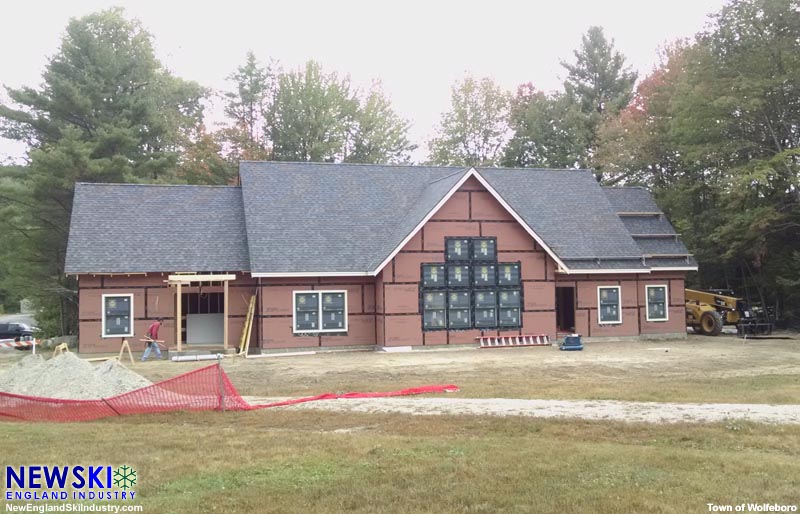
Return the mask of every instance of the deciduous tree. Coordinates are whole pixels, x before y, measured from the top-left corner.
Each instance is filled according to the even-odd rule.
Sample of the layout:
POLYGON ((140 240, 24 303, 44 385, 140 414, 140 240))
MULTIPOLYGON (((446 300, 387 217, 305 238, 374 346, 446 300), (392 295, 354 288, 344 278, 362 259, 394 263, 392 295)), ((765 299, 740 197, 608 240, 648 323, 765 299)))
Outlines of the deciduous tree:
POLYGON ((408 137, 410 123, 395 112, 379 85, 375 84, 364 98, 360 98, 354 124, 348 138, 348 150, 344 162, 369 163, 410 163, 410 154, 418 146, 411 143, 408 137))
POLYGON ((505 144, 509 137, 509 129, 508 118, 511 95, 502 89, 489 78, 477 80, 470 76, 452 86, 451 110, 443 114, 435 137, 429 141, 430 161, 438 165, 495 166, 499 164, 505 144))
POLYGON ((272 144, 272 155, 275 160, 290 161, 335 162, 343 159, 346 141, 355 124, 358 102, 351 88, 349 77, 339 78, 336 73, 325 73, 317 62, 309 61, 302 70, 285 72, 279 75, 273 100, 266 117, 266 132, 272 144))
POLYGON ((585 117, 576 104, 566 95, 557 93, 548 95, 528 84, 519 87, 516 96, 511 102, 510 117, 510 126, 513 131, 513 136, 506 147, 503 162, 505 166, 522 167, 571 168, 579 166, 584 156, 588 138, 585 121, 585 117))

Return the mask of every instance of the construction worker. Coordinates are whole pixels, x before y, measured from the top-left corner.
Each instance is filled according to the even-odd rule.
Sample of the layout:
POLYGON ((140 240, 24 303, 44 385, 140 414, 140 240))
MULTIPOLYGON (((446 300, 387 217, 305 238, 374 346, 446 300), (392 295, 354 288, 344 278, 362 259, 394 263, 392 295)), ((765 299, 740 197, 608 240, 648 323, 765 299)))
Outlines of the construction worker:
POLYGON ((146 343, 146 347, 141 360, 143 362, 147 360, 153 348, 159 361, 162 357, 161 352, 158 341, 157 343, 159 329, 163 321, 163 318, 157 318, 149 327, 145 335, 145 339, 150 339, 146 343))

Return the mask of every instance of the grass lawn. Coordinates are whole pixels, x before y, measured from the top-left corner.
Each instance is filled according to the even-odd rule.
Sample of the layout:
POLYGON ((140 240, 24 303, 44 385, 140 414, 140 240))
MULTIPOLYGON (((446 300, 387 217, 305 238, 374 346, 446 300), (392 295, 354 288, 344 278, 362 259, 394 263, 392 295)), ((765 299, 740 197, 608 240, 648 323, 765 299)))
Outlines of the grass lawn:
MULTIPOLYGON (((91 464, 130 465, 138 471, 137 495, 145 512, 406 513, 709 513, 707 504, 738 505, 745 502, 800 505, 800 425, 763 425, 740 422, 666 425, 471 416, 415 416, 396 414, 360 414, 269 408, 263 411, 228 413, 178 413, 118 418, 79 424, 0 423, 0 464, 91 464)), ((743 342, 734 338, 690 337, 688 341, 591 343, 584 352, 560 352, 551 348, 431 352, 419 351, 408 354, 347 353, 245 360, 237 357, 224 360, 225 370, 242 394, 258 396, 301 396, 331 391, 381 391, 437 383, 457 383, 462 397, 577 399, 800 404, 800 340, 743 342)), ((210 364, 155 362, 135 365, 133 369, 155 381, 210 364)), ((11 365, 18 356, 0 358, 0 370, 11 365)))
POLYGON ((0 424, 0 441, 4 463, 83 463, 129 465, 136 469, 140 480, 136 488, 145 512, 174 513, 194 512, 357 513, 531 513, 679 513, 708 512, 706 503, 733 505, 743 502, 797 504, 800 499, 800 427, 735 423, 711 425, 654 425, 502 418, 381 415, 356 415, 275 409, 241 413, 184 413, 131 417, 79 424, 0 424))

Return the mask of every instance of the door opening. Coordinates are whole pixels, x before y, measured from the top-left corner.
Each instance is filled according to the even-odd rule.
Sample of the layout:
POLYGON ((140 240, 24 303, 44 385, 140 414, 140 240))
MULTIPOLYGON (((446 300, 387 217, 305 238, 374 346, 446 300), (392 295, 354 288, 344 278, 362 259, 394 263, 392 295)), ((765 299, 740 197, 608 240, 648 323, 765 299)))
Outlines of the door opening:
POLYGON ((183 293, 181 303, 182 313, 185 318, 182 331, 182 341, 189 345, 215 344, 223 344, 224 316, 224 298, 223 293, 212 292, 210 293, 183 293))
POLYGON ((557 328, 559 332, 567 332, 571 333, 575 332, 575 287, 556 287, 556 312, 557 328))

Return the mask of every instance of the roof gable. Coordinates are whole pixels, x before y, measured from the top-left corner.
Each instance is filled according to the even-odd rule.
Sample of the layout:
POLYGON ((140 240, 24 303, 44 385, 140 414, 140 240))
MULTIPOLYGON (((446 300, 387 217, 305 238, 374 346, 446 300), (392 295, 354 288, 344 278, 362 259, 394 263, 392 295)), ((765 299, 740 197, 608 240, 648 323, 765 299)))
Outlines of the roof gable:
POLYGON ((570 170, 495 168, 483 168, 478 170, 503 204, 507 204, 520 222, 554 258, 565 273, 595 273, 611 268, 617 272, 647 272, 647 267, 642 263, 641 252, 616 215, 591 171, 585 170, 570 170))
POLYGON ((295 276, 376 275, 445 203, 465 180, 477 180, 558 264, 562 271, 568 273, 596 273, 612 269, 618 272, 648 272, 641 250, 615 213, 608 199, 590 171, 498 168, 470 169, 453 167, 400 166, 263 162, 247 161, 240 164, 252 273, 256 276, 295 276), (353 231, 365 237, 348 237, 353 231))
POLYGON ((239 164, 252 271, 255 276, 288 276, 371 275, 397 246, 412 237, 415 226, 433 209, 468 170, 458 167, 375 166, 370 165, 260 162, 246 161, 239 164))

